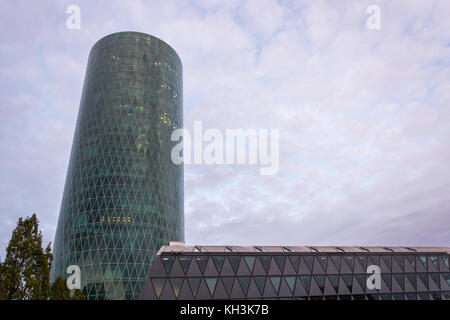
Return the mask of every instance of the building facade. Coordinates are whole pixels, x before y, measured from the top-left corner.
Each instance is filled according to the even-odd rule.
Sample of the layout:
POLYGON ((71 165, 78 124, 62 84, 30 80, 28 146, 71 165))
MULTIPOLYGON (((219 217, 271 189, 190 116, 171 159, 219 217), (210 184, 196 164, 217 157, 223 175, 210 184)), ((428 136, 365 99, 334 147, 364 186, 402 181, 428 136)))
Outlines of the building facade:
POLYGON ((271 247, 199 246, 189 247, 179 244, 161 247, 152 266, 147 280, 140 295, 140 299, 148 300, 235 299, 245 299, 354 300, 450 300, 450 277, 449 260, 450 248, 363 247, 271 247), (370 266, 377 266, 379 273, 371 271, 370 266), (375 288, 376 283, 375 277, 379 277, 379 289, 375 288))
POLYGON ((173 164, 170 157, 172 147, 177 143, 170 140, 171 132, 183 125, 182 85, 182 64, 176 52, 167 44, 161 40, 146 34, 134 32, 121 32, 104 37, 95 44, 90 52, 61 207, 54 245, 54 262, 51 274, 52 281, 58 276, 67 278, 66 269, 69 265, 78 265, 81 270, 81 283, 84 294, 90 299, 136 299, 149 271, 150 266, 159 248, 170 240, 184 240, 183 179, 183 166, 173 164))

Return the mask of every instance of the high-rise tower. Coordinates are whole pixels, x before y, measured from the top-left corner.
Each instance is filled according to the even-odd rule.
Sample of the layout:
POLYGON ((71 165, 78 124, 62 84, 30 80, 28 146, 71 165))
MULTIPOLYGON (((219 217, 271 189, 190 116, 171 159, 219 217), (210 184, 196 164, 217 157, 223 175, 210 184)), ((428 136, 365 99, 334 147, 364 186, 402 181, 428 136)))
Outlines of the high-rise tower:
POLYGON ((155 255, 159 248, 170 240, 184 240, 183 177, 183 166, 171 163, 171 149, 178 142, 172 142, 170 136, 173 130, 182 126, 182 64, 176 52, 165 42, 149 35, 135 32, 120 32, 104 37, 96 43, 90 52, 61 207, 54 245, 54 262, 51 276, 53 281, 57 276, 67 277, 66 268, 70 265, 78 265, 81 270, 81 283, 85 294, 90 299, 137 299, 155 255))

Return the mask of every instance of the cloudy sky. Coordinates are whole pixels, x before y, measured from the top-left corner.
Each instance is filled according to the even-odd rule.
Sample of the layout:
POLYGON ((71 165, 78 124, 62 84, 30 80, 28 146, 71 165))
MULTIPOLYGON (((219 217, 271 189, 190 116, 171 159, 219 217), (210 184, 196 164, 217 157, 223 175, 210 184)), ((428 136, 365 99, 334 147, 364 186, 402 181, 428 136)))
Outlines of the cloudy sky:
POLYGON ((316 1, 235 0, 145 1, 37 1, 2 0, 0 15, 0 214, 0 251, 2 256, 17 218, 37 212, 47 241, 53 241, 89 50, 96 41, 107 34, 120 31, 138 31, 151 34, 168 42, 180 55, 184 69, 184 127, 192 128, 194 120, 202 120, 204 128, 280 129, 280 170, 275 176, 260 176, 258 166, 191 165, 185 167, 185 194, 186 240, 190 244, 329 245, 397 245, 450 246, 450 1, 440 1, 316 1), (81 8, 81 29, 72 31, 66 27, 67 7, 73 3, 81 8), (369 30, 366 26, 368 5, 378 5, 381 10, 381 30, 369 30))

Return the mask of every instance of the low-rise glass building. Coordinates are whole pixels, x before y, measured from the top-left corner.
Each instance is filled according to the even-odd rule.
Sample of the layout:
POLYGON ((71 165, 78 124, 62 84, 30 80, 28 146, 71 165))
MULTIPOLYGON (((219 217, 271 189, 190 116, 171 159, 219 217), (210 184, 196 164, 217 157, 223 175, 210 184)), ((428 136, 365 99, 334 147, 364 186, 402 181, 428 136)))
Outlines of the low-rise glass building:
POLYGON ((180 243, 162 247, 158 252, 139 299, 181 300, 200 299, 253 299, 344 300, 433 300, 450 299, 450 277, 449 260, 450 248, 413 247, 335 247, 265 246, 261 247, 219 246, 185 246, 180 243), (376 277, 379 277, 379 285, 376 289, 376 277), (380 272, 371 272, 374 266, 380 272))

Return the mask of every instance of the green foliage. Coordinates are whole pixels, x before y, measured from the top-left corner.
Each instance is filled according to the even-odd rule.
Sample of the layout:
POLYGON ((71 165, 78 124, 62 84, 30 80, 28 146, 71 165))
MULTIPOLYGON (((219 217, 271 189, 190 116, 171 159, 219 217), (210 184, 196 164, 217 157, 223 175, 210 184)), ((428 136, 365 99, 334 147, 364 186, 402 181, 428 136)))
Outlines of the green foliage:
POLYGON ((72 298, 70 299, 73 300, 84 300, 86 299, 82 291, 83 290, 77 289, 76 289, 72 298))
POLYGON ((0 300, 4 300, 8 297, 7 296, 5 284, 5 278, 6 278, 3 267, 3 263, 1 261, 0 264, 0 300))
POLYGON ((85 298, 81 290, 77 289, 74 292, 73 296, 71 296, 71 292, 70 291, 67 287, 66 280, 61 278, 62 277, 57 277, 53 283, 51 287, 51 291, 50 298, 52 300, 85 300, 85 298))
POLYGON ((72 295, 66 284, 66 281, 59 276, 51 286, 50 281, 50 271, 53 258, 50 243, 44 250, 42 246, 42 235, 39 229, 39 223, 35 213, 32 216, 25 219, 20 218, 13 232, 7 249, 5 261, 0 263, 0 300, 86 300, 81 290, 75 290, 72 295))
POLYGON ((51 287, 51 292, 50 299, 53 300, 69 300, 70 298, 70 292, 68 288, 67 289, 66 281, 60 277, 57 277, 53 283, 51 287))
POLYGON ((41 300, 48 299, 50 292, 50 271, 53 258, 50 243, 44 251, 42 244, 42 235, 39 229, 37 216, 35 214, 25 219, 20 218, 12 234, 12 237, 7 248, 6 257, 2 265, 4 277, 3 284, 4 295, 0 297, 10 300, 41 300))

